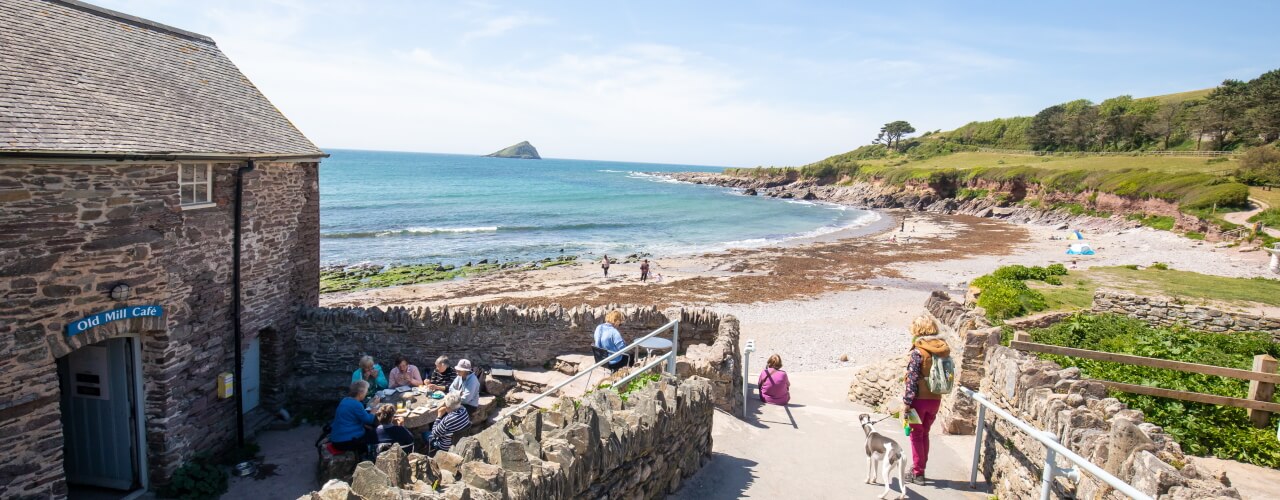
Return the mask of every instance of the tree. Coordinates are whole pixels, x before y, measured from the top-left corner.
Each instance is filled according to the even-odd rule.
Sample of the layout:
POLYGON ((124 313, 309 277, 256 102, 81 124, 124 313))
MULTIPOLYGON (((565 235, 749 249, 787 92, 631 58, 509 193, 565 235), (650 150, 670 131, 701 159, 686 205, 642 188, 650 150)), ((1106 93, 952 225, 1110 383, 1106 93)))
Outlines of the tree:
POLYGON ((1162 139, 1162 149, 1168 149, 1171 136, 1179 129, 1185 105, 1181 102, 1167 102, 1160 105, 1151 116, 1143 125, 1143 130, 1152 137, 1162 139))
POLYGON ((885 124, 880 130, 879 134, 875 140, 873 140, 873 144, 879 144, 883 143, 886 147, 893 148, 899 145, 902 138, 916 131, 907 121, 899 120, 885 124))
POLYGON ((1078 151, 1088 151, 1096 138, 1100 136, 1098 129, 1099 114, 1096 106, 1090 101, 1086 99, 1080 99, 1063 104, 1063 112, 1062 135, 1065 140, 1078 151))
POLYGON ((1224 149, 1228 137, 1234 133, 1239 136, 1246 127, 1244 119, 1244 112, 1248 104, 1247 84, 1238 80, 1224 80, 1222 85, 1214 89, 1205 99, 1203 105, 1198 107, 1196 119, 1199 134, 1208 134, 1214 139, 1214 149, 1219 150, 1224 149))
POLYGON ((1247 97, 1249 109, 1246 113, 1251 130, 1258 135, 1259 139, 1264 142, 1270 142, 1280 139, 1280 70, 1272 70, 1248 82, 1247 87, 1247 97))
POLYGON ((1032 149, 1039 150, 1053 150, 1060 149, 1062 144, 1061 134, 1063 118, 1065 111, 1063 105, 1059 104, 1043 109, 1033 117, 1031 123, 1028 127, 1026 133, 1027 139, 1032 149))

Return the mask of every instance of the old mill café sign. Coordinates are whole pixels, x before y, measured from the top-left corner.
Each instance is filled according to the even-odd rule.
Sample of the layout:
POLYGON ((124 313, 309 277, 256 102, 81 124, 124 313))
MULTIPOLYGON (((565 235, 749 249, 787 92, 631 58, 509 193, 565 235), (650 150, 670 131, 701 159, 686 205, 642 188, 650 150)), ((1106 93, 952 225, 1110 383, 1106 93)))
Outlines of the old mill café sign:
POLYGON ((73 336, 93 328, 115 321, 134 318, 147 317, 158 317, 163 315, 163 307, 158 305, 143 305, 120 308, 95 314, 73 322, 67 325, 67 337, 73 336))

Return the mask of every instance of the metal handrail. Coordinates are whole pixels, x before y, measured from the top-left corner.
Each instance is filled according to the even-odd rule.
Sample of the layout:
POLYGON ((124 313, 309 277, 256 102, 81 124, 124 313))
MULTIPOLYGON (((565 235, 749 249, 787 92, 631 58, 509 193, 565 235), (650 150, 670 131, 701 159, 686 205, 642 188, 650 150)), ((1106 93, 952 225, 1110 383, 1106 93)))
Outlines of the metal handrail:
MULTIPOLYGON (((546 397, 555 393, 575 380, 607 364, 625 354, 630 350, 639 348, 641 343, 669 329, 672 330, 672 347, 669 353, 661 357, 658 361, 670 358, 671 362, 668 367, 668 373, 675 375, 676 365, 675 361, 678 348, 679 320, 677 319, 666 324, 636 340, 631 344, 589 367, 562 381, 553 387, 505 412, 495 419, 495 423, 507 418, 521 410, 546 397)), ((633 377, 648 370, 658 362, 654 362, 640 370, 635 371, 623 380, 628 381, 633 377)), ((618 382, 615 386, 622 384, 618 382)))
POLYGON ((1120 492, 1135 500, 1152 500, 1152 497, 1140 491, 1062 445, 1055 434, 1034 428, 1001 408, 986 398, 983 394, 962 386, 958 390, 979 404, 978 422, 975 434, 975 445, 969 486, 975 489, 978 468, 986 425, 985 420, 985 413, 988 408, 999 416, 1041 443, 1046 447, 1046 455, 1042 478, 1041 500, 1049 500, 1053 478, 1059 475, 1065 476, 1073 482, 1079 482, 1079 470, 1061 468, 1056 465, 1056 456, 1061 455, 1081 469, 1120 492))

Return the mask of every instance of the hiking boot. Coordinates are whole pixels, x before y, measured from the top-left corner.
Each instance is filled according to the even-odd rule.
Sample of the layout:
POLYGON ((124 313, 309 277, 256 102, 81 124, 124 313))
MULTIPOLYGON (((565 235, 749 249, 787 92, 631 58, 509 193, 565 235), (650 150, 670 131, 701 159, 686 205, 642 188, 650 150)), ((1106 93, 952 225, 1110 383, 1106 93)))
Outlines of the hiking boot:
POLYGON ((921 486, 925 485, 925 476, 922 474, 914 474, 913 472, 908 480, 913 484, 921 486))

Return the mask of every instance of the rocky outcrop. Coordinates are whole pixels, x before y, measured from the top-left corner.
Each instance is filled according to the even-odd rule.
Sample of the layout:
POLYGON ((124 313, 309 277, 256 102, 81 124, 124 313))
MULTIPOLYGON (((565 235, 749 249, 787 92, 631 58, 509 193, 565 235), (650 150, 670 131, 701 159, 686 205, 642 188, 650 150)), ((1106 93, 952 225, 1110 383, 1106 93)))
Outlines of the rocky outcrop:
POLYGON ((507 158, 530 159, 541 159, 535 147, 531 145, 528 141, 524 141, 496 152, 486 155, 486 157, 507 158))
POLYGON ((679 181, 754 191, 757 195, 783 199, 810 199, 868 208, 901 209, 1004 219, 1013 222, 1060 226, 1086 230, 1111 231, 1140 227, 1138 222, 1126 219, 1129 214, 1163 215, 1175 217, 1175 230, 1202 232, 1210 242, 1220 239, 1220 227, 1180 211, 1176 203, 1158 199, 1137 199, 1097 192, 1065 193, 1045 190, 1038 185, 1011 181, 1007 182, 974 181, 966 186, 952 186, 948 191, 915 181, 899 184, 857 181, 832 184, 801 178, 792 173, 785 176, 765 177, 749 177, 703 172, 661 173, 679 181), (1058 203, 1079 205, 1090 208, 1096 214, 1103 212, 1113 214, 1107 217, 1071 213, 1068 209, 1046 209, 1058 203), (989 194, 972 198, 956 198, 960 187, 989 194), (1022 204, 1022 200, 1038 200, 1038 204, 1022 204))

